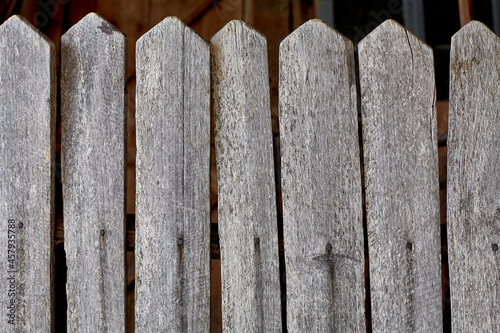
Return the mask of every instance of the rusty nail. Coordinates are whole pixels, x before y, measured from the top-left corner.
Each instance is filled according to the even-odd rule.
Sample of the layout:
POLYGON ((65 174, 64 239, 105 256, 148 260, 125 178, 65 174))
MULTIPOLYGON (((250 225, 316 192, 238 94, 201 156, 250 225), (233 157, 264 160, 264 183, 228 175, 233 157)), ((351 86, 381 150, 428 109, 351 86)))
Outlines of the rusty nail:
POLYGON ((498 245, 497 244, 493 244, 492 247, 493 251, 498 251, 498 245))
POLYGON ((406 247, 408 250, 412 250, 413 245, 412 244, 411 242, 407 242, 406 247))
POLYGON ((178 238, 177 243, 178 245, 182 245, 183 243, 183 238, 178 238))
POLYGON ((19 228, 23 228, 23 222, 19 222, 18 225, 19 228))
POLYGON ((256 237, 255 239, 254 237, 254 242, 255 244, 259 244, 260 242, 260 238, 256 237))
POLYGON ((329 252, 332 250, 332 246, 329 242, 326 246, 326 251, 329 252))
POLYGON ((100 230, 100 234, 102 237, 105 233, 105 230, 103 229, 100 230))

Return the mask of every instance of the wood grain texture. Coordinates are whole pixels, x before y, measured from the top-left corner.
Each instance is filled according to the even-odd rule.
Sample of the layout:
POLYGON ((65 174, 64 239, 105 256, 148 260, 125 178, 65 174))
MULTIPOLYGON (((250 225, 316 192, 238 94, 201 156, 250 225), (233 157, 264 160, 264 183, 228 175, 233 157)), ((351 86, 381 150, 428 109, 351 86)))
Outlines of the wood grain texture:
POLYGON ((442 332, 439 205, 438 162, 435 86, 432 49, 394 21, 387 20, 358 44, 362 119, 368 241, 369 245, 371 303, 373 332, 442 332))
POLYGON ((62 37, 61 91, 62 143, 62 178, 64 205, 65 243, 67 270, 68 332, 125 332, 125 227, 126 223, 125 204, 126 109, 125 74, 126 66, 126 37, 95 13, 86 16, 62 37))
POLYGON ((220 249, 221 256, 223 331, 228 332, 281 332, 280 303, 275 185, 273 166, 273 155, 266 39, 241 21, 231 21, 211 39, 213 99, 218 180, 220 249))
POLYGON ((320 20, 311 20, 300 27, 280 44, 280 131, 282 174, 284 238, 287 280, 287 332, 365 332, 364 289, 364 257, 357 105, 353 47, 351 42, 320 20))
POLYGON ((210 53, 208 44, 176 18, 167 18, 138 40, 137 49, 137 179, 136 234, 136 332, 208 332, 210 325, 210 85, 210 53))
POLYGON ((453 332, 494 332, 500 327, 500 252, 498 248, 500 241, 500 96, 500 39, 482 23, 473 20, 453 36, 451 47, 450 103, 448 149, 448 246, 450 275, 452 324, 453 332))
POLYGON ((23 18, 19 16, 13 16, 0 26, 0 216, 3 228, 0 234, 0 243, 2 268, 0 272, 0 302, 2 309, 2 317, 0 323, 0 332, 32 332, 39 331, 50 332, 53 328, 53 288, 52 284, 53 270, 54 181, 55 117, 56 95, 55 52, 53 43, 23 18))

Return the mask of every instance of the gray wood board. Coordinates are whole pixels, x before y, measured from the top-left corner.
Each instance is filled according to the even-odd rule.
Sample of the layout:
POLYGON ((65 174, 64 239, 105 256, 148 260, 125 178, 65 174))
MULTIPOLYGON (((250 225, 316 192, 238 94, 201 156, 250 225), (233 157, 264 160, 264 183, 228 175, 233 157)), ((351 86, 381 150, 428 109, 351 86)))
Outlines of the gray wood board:
POLYGON ((136 248, 136 332, 208 332, 210 327, 210 94, 210 53, 208 44, 177 18, 167 18, 143 36, 137 43, 137 105, 136 109, 137 139, 136 248))
POLYGON ((387 20, 358 44, 360 78, 367 221, 369 252, 371 305, 373 332, 442 332, 439 198, 437 132, 434 71, 432 49, 394 21, 387 20))
POLYGON ((311 20, 300 27, 282 42, 280 48, 280 132, 282 175, 284 240, 286 264, 287 302, 287 332, 365 332, 364 252, 363 241, 361 184, 357 105, 353 47, 350 41, 319 20, 311 20))
POLYGON ((126 100, 125 84, 126 78, 126 37, 98 15, 90 13, 63 35, 61 43, 62 62, 61 66, 62 172, 64 206, 65 244, 67 270, 68 332, 125 332, 125 230, 126 216, 125 212, 126 100))
POLYGON ((231 21, 211 39, 213 99, 218 185, 218 208, 221 260, 223 331, 228 332, 281 332, 280 296, 275 185, 270 110, 268 65, 266 39, 241 21, 231 21))
POLYGON ((52 284, 53 270, 54 181, 55 115, 56 97, 55 52, 53 43, 21 16, 13 16, 0 26, 0 216, 3 229, 0 234, 0 243, 2 267, 0 274, 0 301, 1 307, 0 332, 32 332, 39 331, 50 332, 53 328, 53 288, 52 284))
POLYGON ((450 101, 448 155, 448 215, 448 245, 450 276, 452 323, 453 332, 492 332, 500 329, 500 252, 497 248, 500 244, 500 62, 500 39, 482 23, 473 21, 464 27, 452 38, 451 53, 450 101))

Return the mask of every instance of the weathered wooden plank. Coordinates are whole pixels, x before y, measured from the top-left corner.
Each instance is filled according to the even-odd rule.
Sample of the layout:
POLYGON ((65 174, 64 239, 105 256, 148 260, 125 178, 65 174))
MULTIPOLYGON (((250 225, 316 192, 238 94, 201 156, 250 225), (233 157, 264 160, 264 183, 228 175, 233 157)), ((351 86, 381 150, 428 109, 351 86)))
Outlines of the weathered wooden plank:
POLYGON ((281 332, 277 231, 272 140, 266 43, 265 38, 241 21, 231 21, 211 39, 214 120, 218 178, 220 251, 221 257, 223 330, 227 332, 281 332))
POLYGON ((53 289, 51 285, 53 274, 53 253, 54 195, 55 108, 56 104, 55 50, 53 43, 21 16, 13 16, 0 26, 0 216, 3 228, 0 234, 0 243, 2 267, 0 271, 0 302, 2 310, 0 325, 0 332, 30 332, 41 331, 50 332, 53 326, 53 289))
POLYGON ((137 43, 137 106, 136 111, 137 133, 137 195, 136 218, 136 332, 208 332, 210 325, 210 88, 210 53, 208 44, 176 18, 167 18, 143 36, 137 43))
POLYGON ((364 257, 361 196, 361 185, 357 106, 353 47, 351 42, 320 20, 311 20, 300 27, 282 42, 280 48, 280 131, 282 174, 284 238, 287 279, 287 332, 365 332, 364 298, 364 257))
POLYGON ((359 66, 360 78, 367 221, 370 265, 370 283, 373 332, 438 332, 442 330, 438 165, 435 86, 432 49, 394 21, 388 20, 359 43, 359 66))
POLYGON ((450 103, 448 149, 448 244, 450 275, 452 321, 453 332, 490 332, 498 330, 500 326, 500 252, 497 248, 500 244, 500 107, 500 39, 482 23, 473 20, 453 36, 451 47, 450 103))
POLYGON ((68 332, 124 332, 125 328, 125 180, 126 133, 125 50, 126 38, 106 21, 94 13, 86 16, 62 37, 61 91, 62 143, 62 176, 64 204, 65 244, 67 267, 68 332))

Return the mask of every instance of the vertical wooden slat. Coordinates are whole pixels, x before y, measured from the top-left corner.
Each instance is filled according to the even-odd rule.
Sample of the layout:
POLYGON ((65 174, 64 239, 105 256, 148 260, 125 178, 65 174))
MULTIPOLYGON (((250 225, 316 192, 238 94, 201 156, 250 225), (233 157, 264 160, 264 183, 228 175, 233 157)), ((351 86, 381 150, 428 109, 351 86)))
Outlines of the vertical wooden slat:
POLYGON ((460 24, 462 27, 469 23, 472 19, 473 9, 473 5, 472 0, 458 0, 459 12, 460 24))
POLYGON ((30 332, 41 331, 50 332, 53 326, 53 289, 51 285, 53 272, 53 236, 54 198, 53 183, 55 136, 55 107, 56 103, 55 70, 55 53, 53 43, 21 16, 13 16, 0 26, 0 216, 3 229, 0 233, 1 266, 0 275, 1 332, 30 332))
POLYGON ((388 20, 359 43, 359 67, 360 77, 367 221, 370 267, 370 283, 373 332, 438 332, 442 330, 440 254, 439 196, 435 86, 432 49, 394 21, 388 20))
POLYGON ((450 275, 452 323, 453 332, 489 332, 498 331, 500 324, 500 225, 500 39, 481 22, 473 21, 464 27, 452 38, 451 51, 450 102, 448 152, 448 244, 450 275))
POLYGON ((221 256, 223 331, 228 332, 281 332, 277 232, 272 140, 266 43, 265 38, 241 21, 231 21, 211 39, 214 121, 218 177, 220 250, 221 256))
POLYGON ((68 332, 123 332, 125 328, 125 174, 125 130, 126 126, 125 59, 126 37, 96 14, 89 14, 62 36, 61 92, 62 104, 62 167, 65 233, 65 246, 67 266, 68 332))
POLYGON ((210 54, 208 44, 176 18, 167 18, 138 40, 137 49, 137 190, 136 227, 136 332, 208 332, 210 325, 210 155, 210 54))
POLYGON ((280 135, 282 159, 283 216, 287 285, 287 332, 365 332, 364 289, 364 257, 361 196, 361 184, 356 89, 353 47, 351 42, 319 20, 310 20, 283 41, 280 48, 280 135))

